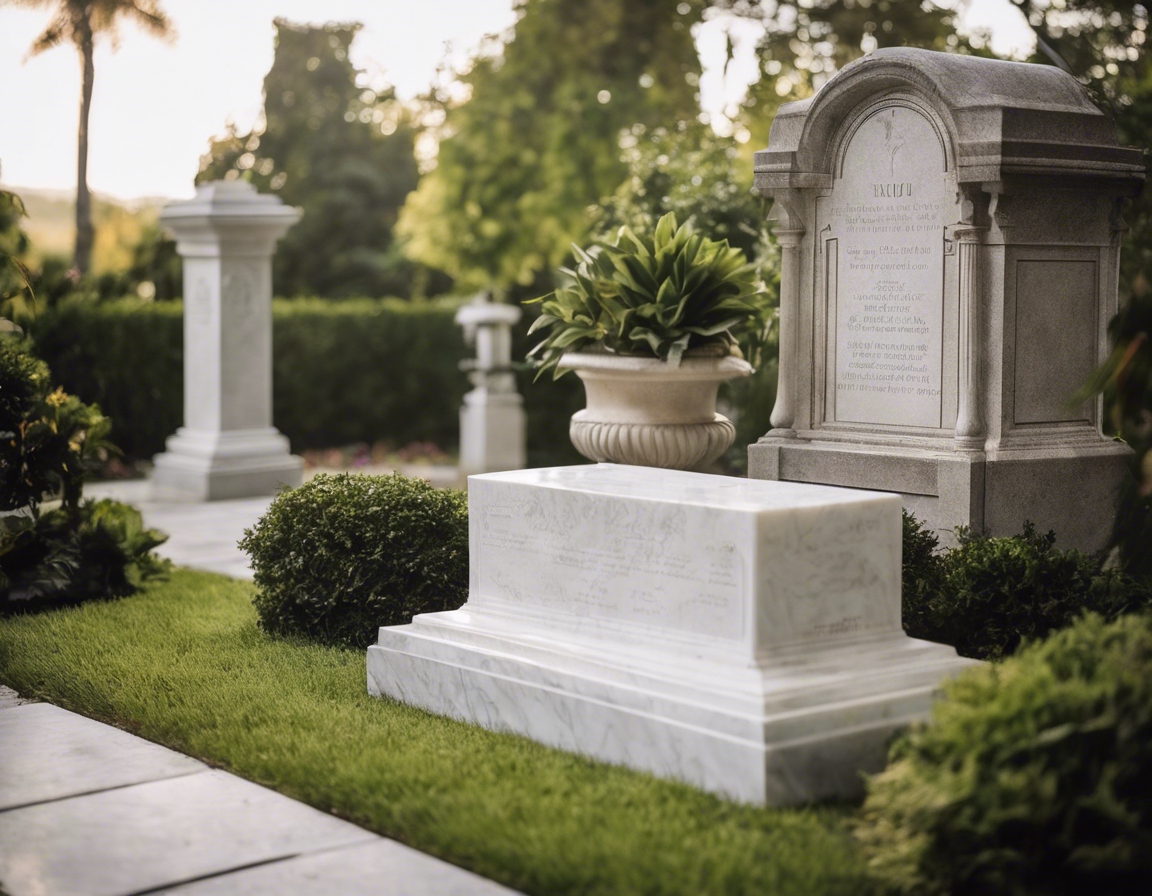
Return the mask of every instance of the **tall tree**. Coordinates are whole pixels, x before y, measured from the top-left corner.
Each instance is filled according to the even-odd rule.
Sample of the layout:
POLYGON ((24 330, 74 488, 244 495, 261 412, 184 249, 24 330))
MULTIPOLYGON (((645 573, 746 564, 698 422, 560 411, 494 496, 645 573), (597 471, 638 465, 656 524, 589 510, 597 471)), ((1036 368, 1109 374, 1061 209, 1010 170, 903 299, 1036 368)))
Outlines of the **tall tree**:
POLYGON ((464 284, 475 287, 528 285, 565 257, 572 241, 582 241, 594 220, 598 203, 612 194, 627 174, 619 140, 658 127, 683 128, 699 114, 698 89, 700 66, 690 29, 701 19, 703 0, 516 0, 518 18, 513 32, 492 53, 482 54, 460 78, 467 101, 434 96, 444 116, 435 168, 427 174, 404 208, 400 224, 411 257, 447 271, 464 284))
POLYGON ((81 273, 87 273, 90 267, 94 233, 91 217, 91 201, 87 180, 89 120, 94 81, 94 48, 97 37, 106 35, 116 42, 119 23, 124 20, 131 21, 152 34, 163 37, 172 34, 171 22, 156 0, 9 0, 17 5, 52 9, 52 17, 48 25, 31 46, 29 55, 36 55, 65 42, 72 42, 80 55, 82 75, 78 141, 74 266, 81 273))
POLYGON ((393 245, 392 231, 399 209, 419 178, 414 153, 415 132, 406 109, 396 99, 392 88, 370 89, 349 59, 349 50, 361 25, 332 23, 322 26, 300 25, 277 18, 274 62, 264 82, 264 121, 249 133, 239 134, 234 129, 214 142, 202 161, 197 181, 242 177, 304 210, 303 219, 279 244, 274 261, 274 280, 278 294, 326 296, 407 294, 414 272, 393 245))
POLYGON ((761 78, 749 88, 740 119, 752 134, 751 148, 767 146, 768 129, 779 105, 811 95, 837 71, 855 59, 878 48, 903 46, 955 52, 985 52, 982 35, 964 36, 957 32, 956 10, 929 0, 715 0, 714 6, 732 14, 760 22, 765 30, 756 50, 761 64, 761 78))

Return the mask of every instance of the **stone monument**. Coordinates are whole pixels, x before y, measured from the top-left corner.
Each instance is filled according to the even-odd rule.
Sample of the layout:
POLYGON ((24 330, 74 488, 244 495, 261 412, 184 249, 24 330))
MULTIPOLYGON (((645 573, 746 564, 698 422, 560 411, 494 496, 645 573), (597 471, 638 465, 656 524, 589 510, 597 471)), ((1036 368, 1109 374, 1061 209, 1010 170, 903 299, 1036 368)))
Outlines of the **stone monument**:
POLYGON ((259 194, 244 181, 218 181, 198 186, 194 199, 168 204, 161 213, 160 222, 175 235, 184 270, 184 426, 166 441, 166 451, 154 458, 153 488, 158 494, 208 500, 272 494, 283 485, 294 486, 301 482, 303 461, 290 454, 288 440, 272 426, 271 258, 277 241, 299 218, 301 212, 283 204, 278 197, 259 194))
POLYGON ((970 665, 951 648, 907 637, 901 629, 901 524, 899 496, 793 483, 756 481, 652 468, 603 464, 478 475, 469 479, 470 583, 468 602, 459 610, 417 616, 410 625, 383 628, 367 659, 368 690, 492 729, 514 731, 553 746, 686 781, 742 801, 777 804, 856 794, 863 787, 860 772, 880 770, 893 732, 926 714, 940 680, 970 665))
POLYGON ((882 49, 844 68, 812 98, 783 106, 772 124, 769 148, 755 154, 755 189, 774 200, 775 235, 782 249, 779 388, 769 433, 749 449, 749 476, 900 492, 906 508, 947 539, 958 524, 999 536, 1018 533, 1025 519, 1055 530, 1062 546, 1098 549, 1107 537, 1129 449, 1102 436, 1099 402, 1071 406, 1070 398, 1107 354, 1107 324, 1116 309, 1122 207, 1140 188, 1145 170, 1141 151, 1119 145, 1114 128, 1074 79, 1057 68, 908 49, 882 49))
POLYGON ((521 318, 521 309, 515 306, 492 302, 484 294, 460 308, 455 319, 464 329, 467 342, 476 346, 476 359, 463 363, 474 388, 465 395, 460 414, 460 455, 459 470, 462 481, 472 474, 521 469, 526 465, 526 424, 522 398, 517 391, 511 359, 511 328, 521 318))

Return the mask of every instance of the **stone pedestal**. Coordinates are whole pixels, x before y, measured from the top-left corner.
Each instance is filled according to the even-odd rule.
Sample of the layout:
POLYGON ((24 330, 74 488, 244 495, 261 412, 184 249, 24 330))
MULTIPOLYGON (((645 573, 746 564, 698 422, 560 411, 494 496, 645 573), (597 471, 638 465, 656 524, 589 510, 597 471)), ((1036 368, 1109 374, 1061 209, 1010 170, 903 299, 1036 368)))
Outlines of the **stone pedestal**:
POLYGON ((1071 398, 1107 354, 1107 324, 1116 309, 1122 206, 1140 190, 1145 166, 1140 151, 1119 146, 1113 124, 1091 104, 1077 81, 1057 68, 906 49, 886 49, 845 67, 812 98, 782 107, 772 125, 769 148, 756 154, 756 190, 771 198, 781 252, 781 356, 779 389, 770 432, 748 450, 750 476, 898 491, 906 506, 947 542, 958 524, 994 535, 1017 534, 1026 520, 1056 531, 1061 546, 1096 549, 1106 541, 1129 449, 1102 436, 1100 402, 1072 405, 1071 398))
POLYGON ((195 199, 169 204, 161 213, 161 223, 175 234, 184 270, 184 426, 167 440, 166 451, 154 458, 153 490, 160 496, 210 500, 272 494, 281 487, 301 483, 303 460, 290 454, 288 440, 272 426, 271 258, 277 241, 299 218, 298 210, 284 206, 277 197, 258 194, 250 184, 240 181, 221 181, 198 186, 195 199))
POLYGON ((456 322, 464 328, 467 340, 476 346, 476 359, 465 364, 474 388, 465 395, 460 414, 460 474, 462 483, 471 474, 521 469, 526 465, 526 422, 522 396, 518 394, 511 362, 511 327, 520 319, 521 311, 518 307, 490 302, 483 298, 462 307, 456 315, 456 322))
POLYGON ((971 664, 950 648, 907 638, 900 625, 901 539, 900 502, 897 496, 790 483, 742 480, 694 473, 604 464, 473 476, 469 479, 471 579, 468 602, 460 610, 417 616, 411 625, 384 628, 368 655, 368 691, 498 730, 517 732, 553 746, 679 779, 741 801, 778 804, 857 794, 862 786, 860 772, 883 768, 888 742, 898 729, 926 714, 939 681, 971 664))

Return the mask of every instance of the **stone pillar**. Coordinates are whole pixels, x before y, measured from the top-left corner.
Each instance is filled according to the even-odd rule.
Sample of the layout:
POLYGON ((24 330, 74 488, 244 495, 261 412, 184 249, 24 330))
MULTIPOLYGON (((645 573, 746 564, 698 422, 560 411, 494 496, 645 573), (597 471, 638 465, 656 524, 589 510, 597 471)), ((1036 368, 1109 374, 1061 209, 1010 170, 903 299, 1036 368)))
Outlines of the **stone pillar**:
POLYGON ((804 230, 778 230, 775 234, 782 251, 779 329, 780 356, 776 400, 770 418, 773 435, 786 437, 795 433, 793 429, 796 409, 796 334, 799 324, 800 260, 800 247, 804 230))
POLYGON ((270 195, 261 195, 244 181, 218 181, 199 186, 194 199, 168 204, 161 213, 160 222, 175 235, 184 270, 184 425, 167 440, 166 451, 156 457, 152 490, 162 496, 209 500, 273 494, 281 487, 300 484, 304 462, 290 454, 288 440, 272 426, 271 258, 277 241, 300 218, 300 212, 270 195))
POLYGON ((526 463, 526 424, 522 398, 517 391, 511 360, 511 327, 521 318, 521 310, 515 306, 489 302, 482 294, 476 301, 462 307, 456 315, 456 322, 464 328, 466 340, 476 346, 476 359, 464 363, 474 388, 465 395, 460 414, 460 459, 459 468, 461 479, 473 474, 523 469, 526 463))
POLYGON ((983 450, 985 433, 981 396, 984 388, 981 379, 983 364, 983 341, 981 323, 981 310, 983 299, 981 292, 981 256, 983 227, 963 226, 953 231, 958 242, 959 292, 959 338, 958 342, 959 364, 958 410, 955 432, 955 442, 958 449, 971 452, 983 450))

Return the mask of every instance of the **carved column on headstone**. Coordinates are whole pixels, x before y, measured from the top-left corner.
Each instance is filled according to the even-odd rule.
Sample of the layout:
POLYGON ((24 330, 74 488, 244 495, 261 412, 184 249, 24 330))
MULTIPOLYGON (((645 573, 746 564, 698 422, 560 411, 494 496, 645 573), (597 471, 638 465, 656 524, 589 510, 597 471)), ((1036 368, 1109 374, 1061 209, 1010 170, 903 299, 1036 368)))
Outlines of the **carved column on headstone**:
POLYGON ((776 400, 770 419, 772 427, 771 434, 777 436, 792 436, 796 412, 797 344, 799 327, 801 264, 800 249, 804 231, 800 218, 795 212, 795 205, 799 197, 790 196, 791 191, 780 191, 774 198, 773 218, 781 225, 773 233, 781 249, 781 275, 779 321, 779 344, 780 348, 776 400))
POLYGON ((958 448, 967 451, 982 451, 985 443, 984 411, 982 401, 983 342, 981 313, 983 300, 981 260, 984 236, 988 228, 976 224, 976 193, 966 188, 961 188, 961 222, 953 230, 958 249, 960 319, 959 324, 959 389, 955 441, 958 448))

